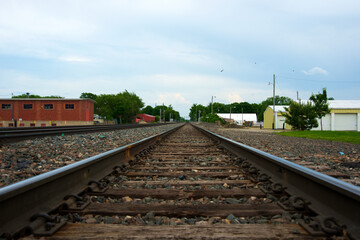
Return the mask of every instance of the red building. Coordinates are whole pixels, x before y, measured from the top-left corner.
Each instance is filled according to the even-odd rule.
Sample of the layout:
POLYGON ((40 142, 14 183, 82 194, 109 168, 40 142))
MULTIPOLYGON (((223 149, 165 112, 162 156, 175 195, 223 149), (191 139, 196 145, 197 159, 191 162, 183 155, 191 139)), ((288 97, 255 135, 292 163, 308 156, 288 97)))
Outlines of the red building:
POLYGON ((141 120, 145 122, 155 122, 155 116, 150 115, 146 114, 137 114, 136 121, 137 122, 139 122, 141 120))
POLYGON ((10 99, 0 99, 0 127, 26 127, 51 126, 74 125, 93 125, 94 101, 90 99, 65 99, 43 98, 12 98, 10 99))

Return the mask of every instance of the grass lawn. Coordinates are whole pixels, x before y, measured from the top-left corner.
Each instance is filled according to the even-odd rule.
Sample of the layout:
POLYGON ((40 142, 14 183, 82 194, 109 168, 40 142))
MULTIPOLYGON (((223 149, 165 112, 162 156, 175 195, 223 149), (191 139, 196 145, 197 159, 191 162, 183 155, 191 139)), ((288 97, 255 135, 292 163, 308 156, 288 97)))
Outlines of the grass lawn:
POLYGON ((360 132, 344 131, 291 131, 287 132, 280 132, 275 134, 286 136, 299 137, 304 138, 315 139, 319 139, 332 141, 347 142, 351 143, 358 144, 360 145, 360 132))

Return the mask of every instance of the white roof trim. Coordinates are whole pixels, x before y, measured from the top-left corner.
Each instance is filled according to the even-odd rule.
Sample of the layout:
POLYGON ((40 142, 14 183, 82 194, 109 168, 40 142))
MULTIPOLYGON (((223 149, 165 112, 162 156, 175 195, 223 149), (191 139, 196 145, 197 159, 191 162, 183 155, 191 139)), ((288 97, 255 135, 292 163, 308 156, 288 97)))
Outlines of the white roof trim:
MULTIPOLYGON (((329 105, 329 109, 360 109, 360 100, 328 100, 329 105)), ((289 105, 275 105, 275 112, 285 112, 285 107, 289 107, 289 105)), ((313 101, 307 100, 302 100, 302 103, 312 102, 313 101)), ((273 109, 273 105, 269 105, 270 108, 273 109)))

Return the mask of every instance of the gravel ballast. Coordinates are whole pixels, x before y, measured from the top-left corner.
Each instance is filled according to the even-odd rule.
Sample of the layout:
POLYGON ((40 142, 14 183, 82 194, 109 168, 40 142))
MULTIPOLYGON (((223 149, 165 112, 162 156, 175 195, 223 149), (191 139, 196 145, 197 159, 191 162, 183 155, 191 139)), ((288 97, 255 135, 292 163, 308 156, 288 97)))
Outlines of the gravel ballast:
POLYGON ((311 139, 283 136, 274 134, 272 130, 268 130, 233 128, 227 128, 221 127, 215 124, 211 124, 201 123, 200 126, 213 132, 236 141, 287 160, 312 169, 328 175, 336 177, 341 180, 360 186, 360 145, 349 143, 311 139))
MULTIPOLYGON (((79 134, 60 136, 53 136, 28 140, 0 147, 0 188, 11 184, 58 168, 90 157, 109 150, 128 144, 178 126, 178 124, 160 126, 120 130, 109 132, 102 132, 83 134, 79 134)), ((341 180, 360 186, 360 145, 348 143, 318 140, 282 136, 274 134, 270 131, 265 131, 230 128, 223 128, 213 124, 201 124, 202 127, 226 137, 266 152, 320 172, 330 175, 337 176, 342 176, 341 180)))
POLYGON ((67 135, 63 136, 51 136, 27 140, 3 146, 0 149, 0 188, 11 184, 70 164, 122 146, 179 126, 179 124, 169 124, 160 126, 118 130, 114 131, 67 135))

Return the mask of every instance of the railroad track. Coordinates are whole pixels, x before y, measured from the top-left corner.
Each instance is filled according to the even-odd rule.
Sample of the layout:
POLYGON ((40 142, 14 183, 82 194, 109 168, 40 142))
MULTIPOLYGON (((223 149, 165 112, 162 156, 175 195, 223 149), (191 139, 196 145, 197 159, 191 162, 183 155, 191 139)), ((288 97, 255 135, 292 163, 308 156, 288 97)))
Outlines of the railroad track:
POLYGON ((168 124, 170 123, 157 123, 155 124, 131 124, 109 125, 90 125, 68 126, 64 126, 42 127, 29 127, 7 128, 0 128, 0 144, 6 144, 24 140, 38 137, 55 135, 66 134, 71 134, 93 132, 106 131, 110 131, 122 129, 139 128, 146 127, 150 127, 168 124))
POLYGON ((42 239, 210 239, 328 239, 359 239, 359 218, 358 210, 360 199, 360 192, 358 188, 294 164, 288 164, 283 160, 213 134, 205 130, 198 130, 188 124, 176 129, 65 167, 13 185, 0 189, 1 212, 0 221, 2 237, 7 238, 25 236, 30 239, 42 236, 42 239))

